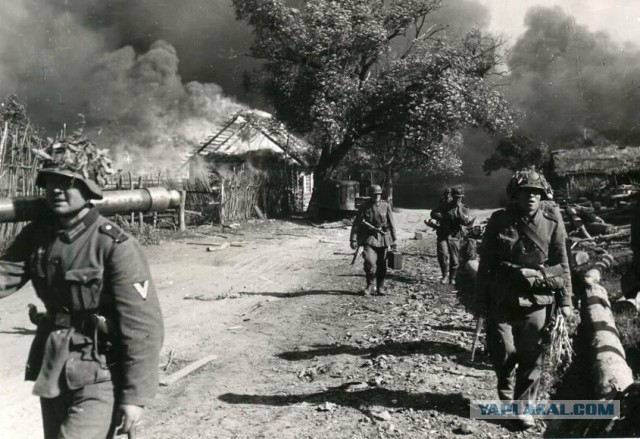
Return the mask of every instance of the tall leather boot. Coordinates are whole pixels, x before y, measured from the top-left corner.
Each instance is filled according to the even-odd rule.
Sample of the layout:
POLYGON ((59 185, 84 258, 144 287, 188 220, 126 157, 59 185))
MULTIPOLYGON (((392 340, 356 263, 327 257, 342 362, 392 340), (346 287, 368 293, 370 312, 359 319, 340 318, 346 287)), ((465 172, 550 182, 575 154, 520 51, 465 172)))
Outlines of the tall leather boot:
POLYGON ((362 290, 361 294, 366 296, 367 295, 372 295, 374 292, 374 287, 373 283, 374 279, 374 275, 371 273, 366 273, 366 287, 362 290))
POLYGON ((456 282, 457 269, 453 270, 450 270, 449 279, 448 278, 449 284, 454 284, 455 286, 456 282))
POLYGON ((380 277, 376 279, 376 295, 380 296, 384 296, 386 294, 386 290, 384 289, 384 285, 385 281, 384 277, 380 277))

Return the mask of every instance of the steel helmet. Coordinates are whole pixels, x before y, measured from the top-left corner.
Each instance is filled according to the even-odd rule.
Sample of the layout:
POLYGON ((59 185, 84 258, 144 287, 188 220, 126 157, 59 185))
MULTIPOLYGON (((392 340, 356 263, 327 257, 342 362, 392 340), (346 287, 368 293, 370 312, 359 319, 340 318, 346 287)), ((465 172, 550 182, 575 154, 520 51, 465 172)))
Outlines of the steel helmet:
POLYGON ((36 185, 43 188, 46 186, 46 176, 51 175, 60 175, 72 178, 82 182, 90 194, 90 199, 103 199, 102 187, 106 184, 106 177, 114 172, 111 166, 111 161, 107 155, 107 150, 100 150, 90 141, 76 133, 69 137, 52 141, 44 150, 34 150, 35 154, 42 160, 43 164, 36 177, 36 185))
POLYGON ((368 192, 370 196, 380 194, 382 194, 382 190, 381 186, 377 185, 371 185, 368 190, 368 192))
POLYGON ((540 190, 543 199, 549 199, 553 198, 553 192, 551 187, 542 174, 530 169, 526 169, 517 172, 513 175, 507 186, 506 193, 511 198, 515 198, 518 191, 522 188, 531 188, 540 190))
POLYGON ((455 186, 451 189, 451 193, 452 197, 464 197, 464 189, 463 187, 458 185, 459 186, 455 186))

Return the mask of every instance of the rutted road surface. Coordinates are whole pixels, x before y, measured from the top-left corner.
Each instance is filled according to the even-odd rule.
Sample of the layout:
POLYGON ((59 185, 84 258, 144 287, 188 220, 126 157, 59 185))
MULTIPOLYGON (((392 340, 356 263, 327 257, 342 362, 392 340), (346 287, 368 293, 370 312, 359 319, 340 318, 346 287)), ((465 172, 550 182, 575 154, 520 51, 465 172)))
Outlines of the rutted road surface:
MULTIPOLYGON (((494 398, 494 377, 487 363, 470 364, 468 358, 473 332, 472 317, 458 305, 453 287, 438 285, 433 233, 429 232, 424 240, 413 241, 414 231, 426 229, 422 223, 429 211, 405 210, 397 214, 401 249, 406 253, 405 269, 390 274, 388 297, 376 298, 356 295, 364 284, 361 258, 352 267, 347 227, 314 227, 303 222, 269 221, 246 224, 223 239, 217 229, 201 228, 194 231, 195 237, 182 238, 146 248, 165 317, 166 335, 159 366, 162 376, 175 372, 187 364, 214 353, 219 358, 168 387, 160 387, 158 397, 146 413, 137 437, 148 438, 361 438, 384 437, 420 438, 427 437, 521 437, 498 424, 468 420, 468 400, 494 398), (226 242, 234 245, 208 253, 207 246, 226 242)), ((0 302, 0 404, 0 438, 41 438, 39 403, 31 394, 31 383, 22 382, 23 367, 34 329, 27 317, 27 303, 38 303, 30 287, 0 302)))

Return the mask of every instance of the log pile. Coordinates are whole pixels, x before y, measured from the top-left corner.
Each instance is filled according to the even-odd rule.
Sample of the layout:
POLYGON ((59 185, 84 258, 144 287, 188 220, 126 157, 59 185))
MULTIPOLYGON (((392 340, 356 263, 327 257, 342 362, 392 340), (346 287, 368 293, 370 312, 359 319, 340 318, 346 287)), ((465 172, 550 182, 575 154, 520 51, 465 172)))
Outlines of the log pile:
POLYGON ((598 398, 609 396, 625 389, 633 383, 633 374, 626 361, 626 355, 620 339, 606 289, 600 285, 601 273, 613 265, 610 256, 599 259, 592 269, 588 270, 584 276, 585 298, 583 305, 583 315, 585 325, 592 335, 591 351, 593 356, 593 368, 595 379, 595 393, 598 398))

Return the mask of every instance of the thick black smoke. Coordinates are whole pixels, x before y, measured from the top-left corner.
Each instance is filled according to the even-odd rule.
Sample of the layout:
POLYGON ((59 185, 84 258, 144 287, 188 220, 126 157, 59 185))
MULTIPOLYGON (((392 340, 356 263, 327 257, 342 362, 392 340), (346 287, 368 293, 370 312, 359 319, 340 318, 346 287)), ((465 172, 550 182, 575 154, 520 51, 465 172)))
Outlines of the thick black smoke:
MULTIPOLYGON (((174 169, 188 151, 217 129, 240 105, 224 95, 221 87, 209 82, 184 81, 179 71, 179 59, 175 47, 167 41, 155 40, 137 52, 132 45, 123 45, 125 26, 117 20, 117 7, 122 7, 122 16, 131 19, 140 18, 140 24, 154 22, 154 16, 130 15, 123 3, 91 8, 90 2, 17 0, 8 4, 0 24, 0 96, 15 93, 28 104, 28 111, 33 119, 53 132, 59 132, 67 124, 69 131, 83 119, 90 135, 100 146, 110 148, 118 165, 123 168, 174 169)), ((171 19, 180 19, 178 14, 171 19)))
MULTIPOLYGON (((139 164, 138 156, 144 156, 146 163, 162 167, 177 160, 183 153, 212 132, 238 107, 234 100, 262 106, 260 98, 248 94, 242 87, 242 73, 256 67, 257 62, 246 55, 253 36, 245 23, 237 22, 230 0, 184 0, 180 1, 134 0, 15 0, 5 3, 0 20, 0 97, 14 92, 28 104, 29 115, 51 132, 60 131, 65 123, 71 128, 84 115, 87 127, 100 145, 113 149, 120 166, 127 167, 127 163, 139 164)), ((433 18, 433 22, 448 25, 447 34, 461 34, 474 27, 486 28, 490 18, 488 10, 473 0, 448 0, 433 18)))
POLYGON ((513 104, 523 111, 525 116, 520 126, 535 138, 546 141, 554 148, 566 147, 577 139, 587 137, 597 141, 598 137, 622 144, 637 144, 640 139, 640 119, 637 114, 640 107, 640 52, 636 45, 615 43, 606 33, 589 31, 586 27, 577 24, 575 19, 558 8, 535 7, 528 11, 525 19, 526 31, 513 47, 508 62, 513 72, 509 80, 508 95, 513 104))

